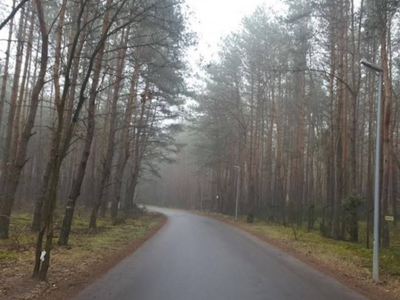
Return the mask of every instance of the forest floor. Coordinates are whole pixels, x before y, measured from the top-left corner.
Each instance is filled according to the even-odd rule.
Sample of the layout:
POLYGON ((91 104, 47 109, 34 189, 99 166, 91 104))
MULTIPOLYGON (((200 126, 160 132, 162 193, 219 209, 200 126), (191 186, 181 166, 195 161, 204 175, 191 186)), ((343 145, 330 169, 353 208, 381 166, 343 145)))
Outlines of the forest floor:
MULTIPOLYGON (((241 217, 238 221, 234 221, 234 217, 215 213, 204 213, 222 221, 240 228, 254 235, 278 248, 283 251, 292 255, 322 272, 336 279, 346 285, 358 291, 364 295, 369 299, 400 299, 400 234, 392 236, 390 249, 381 249, 380 256, 380 276, 381 282, 377 284, 372 283, 372 249, 367 249, 364 242, 354 243, 326 238, 322 237, 318 230, 313 230, 309 232, 305 230, 277 225, 270 225, 264 221, 258 220, 251 224, 247 223, 245 217, 241 217)), ((361 234, 365 224, 361 224, 360 232, 361 234)))
POLYGON ((35 244, 37 234, 30 231, 32 216, 27 214, 17 214, 12 216, 11 223, 11 239, 0 241, 0 299, 70 299, 86 286, 105 273, 125 257, 133 252, 163 226, 166 221, 166 217, 158 213, 149 212, 132 219, 128 219, 123 223, 113 227, 108 220, 98 219, 98 231, 94 234, 88 230, 88 216, 76 216, 74 220, 68 246, 58 246, 57 243, 61 218, 56 218, 54 243, 51 255, 51 264, 46 282, 40 282, 31 278, 33 268, 35 244))

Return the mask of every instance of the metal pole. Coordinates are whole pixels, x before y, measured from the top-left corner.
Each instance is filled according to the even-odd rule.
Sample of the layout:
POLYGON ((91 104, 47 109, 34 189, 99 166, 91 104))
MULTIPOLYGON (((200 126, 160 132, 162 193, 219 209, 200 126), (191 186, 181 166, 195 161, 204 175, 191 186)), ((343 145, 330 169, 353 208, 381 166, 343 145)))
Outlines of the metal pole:
POLYGON ((381 141, 381 129, 382 101, 382 81, 383 69, 379 66, 375 64, 362 59, 360 63, 378 73, 379 78, 378 81, 378 95, 377 99, 378 103, 377 115, 376 138, 375 163, 375 167, 374 190, 374 224, 373 247, 373 282, 379 282, 379 258, 380 234, 379 230, 380 216, 380 159, 381 155, 380 151, 381 141))
POLYGON ((162 191, 163 195, 162 196, 162 207, 165 207, 165 185, 163 182, 163 187, 162 191))
POLYGON ((237 188, 236 199, 235 216, 235 221, 237 221, 238 217, 238 203, 239 199, 240 185, 240 170, 241 170, 239 166, 234 166, 237 170, 237 188))
POLYGON ((382 71, 378 72, 379 76, 378 89, 378 105, 377 114, 376 139, 375 162, 375 168, 374 191, 374 227, 373 262, 373 278, 374 282, 379 282, 379 245, 380 241, 379 232, 379 222, 380 214, 379 210, 380 206, 380 162, 381 128, 382 102, 381 104, 382 84, 382 71))
POLYGON ((203 188, 201 188, 201 192, 200 207, 200 211, 203 211, 203 188))

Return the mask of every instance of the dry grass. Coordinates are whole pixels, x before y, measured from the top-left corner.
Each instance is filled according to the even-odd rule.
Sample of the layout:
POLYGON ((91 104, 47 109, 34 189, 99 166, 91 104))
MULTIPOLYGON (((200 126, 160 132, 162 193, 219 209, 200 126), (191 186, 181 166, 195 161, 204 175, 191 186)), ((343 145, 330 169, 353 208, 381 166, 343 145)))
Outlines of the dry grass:
MULTIPOLYGON (((235 222, 233 217, 214 213, 207 213, 212 216, 241 228, 260 237, 264 237, 268 240, 276 242, 277 247, 283 246, 284 250, 289 249, 309 261, 314 262, 320 265, 322 270, 329 269, 330 273, 338 273, 342 278, 346 278, 356 283, 361 282, 370 286, 375 286, 371 279, 372 259, 372 249, 366 249, 364 243, 353 243, 326 238, 322 237, 317 229, 310 232, 300 229, 296 229, 296 239, 293 228, 276 225, 269 225, 263 221, 257 220, 251 224, 247 223, 244 217, 235 222)), ((400 300, 400 236, 393 234, 390 249, 381 249, 380 262, 380 277, 382 282, 376 286, 384 294, 389 294, 400 300)))
POLYGON ((124 223, 113 227, 108 220, 98 219, 98 231, 94 233, 88 230, 88 216, 79 216, 75 218, 68 246, 57 246, 58 229, 62 219, 57 219, 55 223, 55 236, 51 259, 51 265, 48 275, 48 282, 40 283, 30 279, 33 268, 36 234, 30 231, 31 215, 21 214, 14 215, 12 219, 11 234, 10 239, 0 241, 0 299, 30 299, 56 288, 63 282, 78 274, 85 274, 91 277, 90 267, 110 258, 118 253, 120 249, 132 242, 144 236, 152 227, 161 222, 161 214, 148 213, 133 219, 127 219, 124 223))

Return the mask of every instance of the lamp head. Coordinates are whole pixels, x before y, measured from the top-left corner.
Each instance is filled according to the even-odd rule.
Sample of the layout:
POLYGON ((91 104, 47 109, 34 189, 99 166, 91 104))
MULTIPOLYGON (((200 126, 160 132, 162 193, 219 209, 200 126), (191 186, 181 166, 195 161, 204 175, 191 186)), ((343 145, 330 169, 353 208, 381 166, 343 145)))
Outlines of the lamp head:
POLYGON ((366 67, 371 69, 377 72, 383 72, 383 69, 379 66, 364 59, 363 59, 359 62, 366 67))

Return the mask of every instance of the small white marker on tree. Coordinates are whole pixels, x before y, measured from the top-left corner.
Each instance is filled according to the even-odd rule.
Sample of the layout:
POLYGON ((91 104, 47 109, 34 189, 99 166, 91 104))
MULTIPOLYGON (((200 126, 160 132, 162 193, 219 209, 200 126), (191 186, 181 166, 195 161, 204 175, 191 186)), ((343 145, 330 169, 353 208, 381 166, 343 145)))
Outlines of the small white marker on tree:
POLYGON ((46 252, 47 251, 42 251, 41 253, 40 260, 43 262, 45 258, 46 252))

